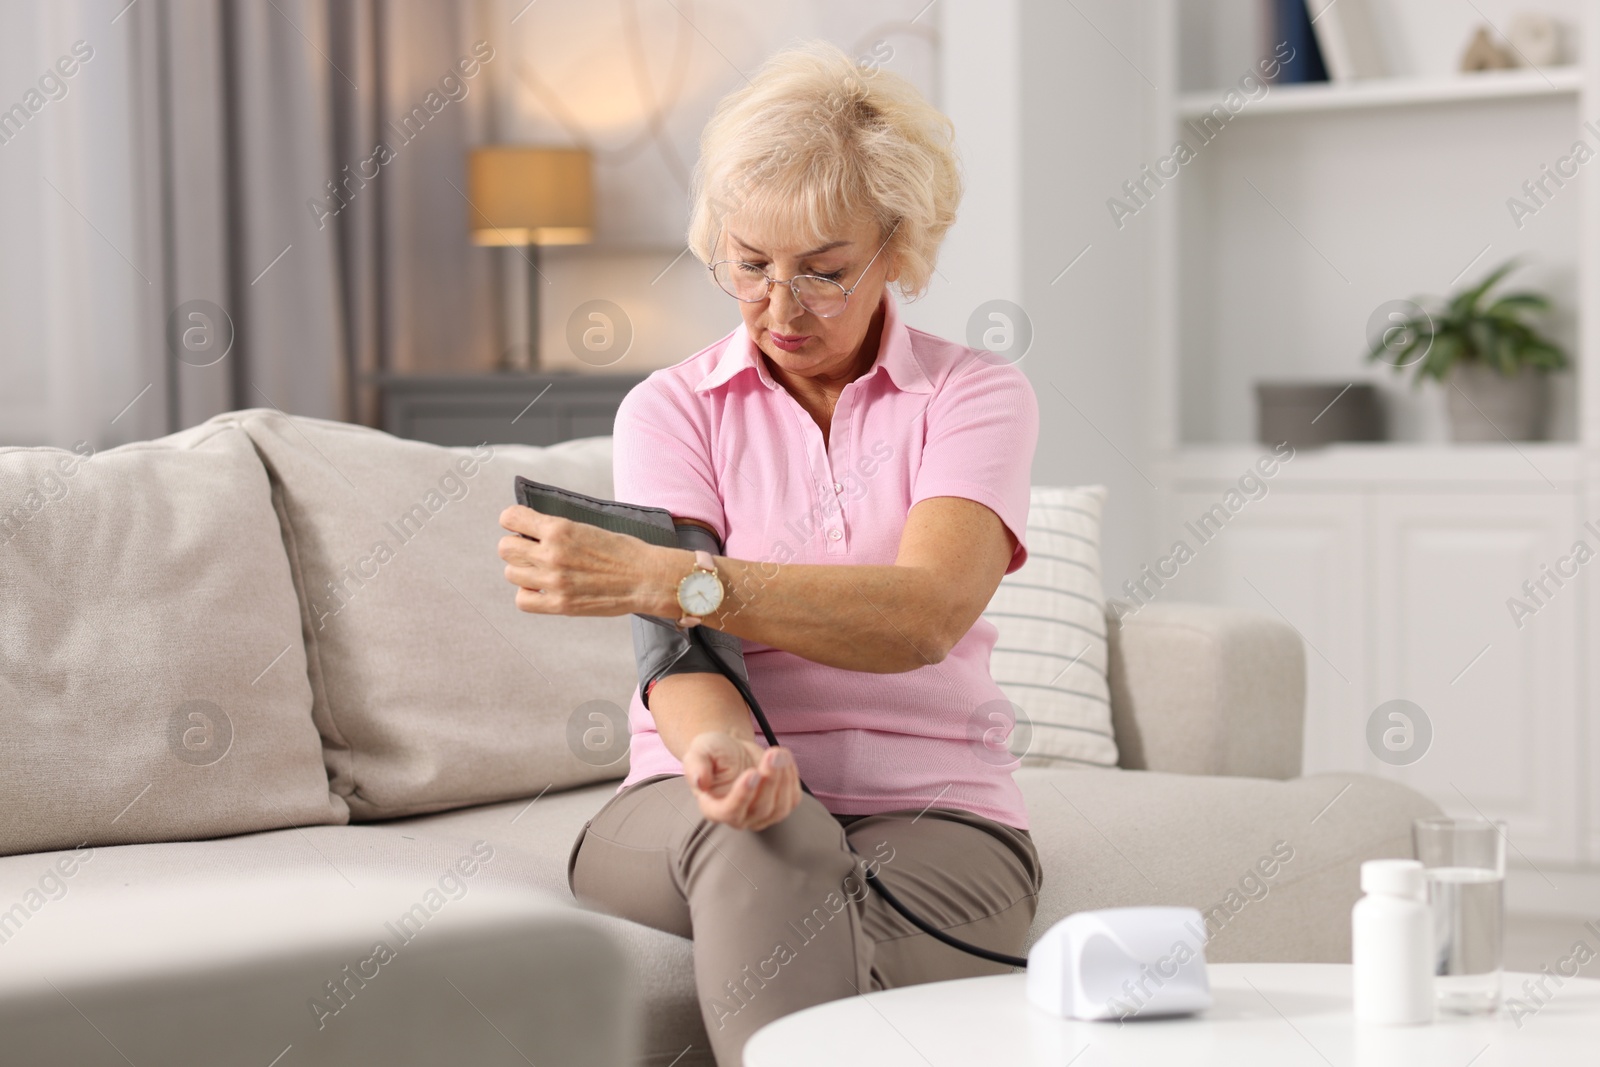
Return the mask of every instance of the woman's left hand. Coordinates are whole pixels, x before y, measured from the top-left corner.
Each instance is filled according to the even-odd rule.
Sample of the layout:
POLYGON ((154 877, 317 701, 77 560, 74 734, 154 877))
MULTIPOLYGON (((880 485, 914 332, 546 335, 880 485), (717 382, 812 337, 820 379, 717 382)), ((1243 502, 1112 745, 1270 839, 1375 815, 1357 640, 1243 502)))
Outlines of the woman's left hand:
POLYGON ((505 578, 518 588, 515 599, 517 608, 528 613, 574 616, 620 616, 638 611, 651 577, 660 567, 651 557, 657 548, 638 539, 515 504, 502 511, 499 524, 513 535, 500 538, 497 554, 506 562, 505 578))

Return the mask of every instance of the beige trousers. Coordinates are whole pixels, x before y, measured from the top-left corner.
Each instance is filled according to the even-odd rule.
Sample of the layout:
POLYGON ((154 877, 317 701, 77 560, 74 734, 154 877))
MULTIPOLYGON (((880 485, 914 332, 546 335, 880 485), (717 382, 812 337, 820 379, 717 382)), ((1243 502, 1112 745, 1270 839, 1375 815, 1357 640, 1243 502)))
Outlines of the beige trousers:
POLYGON ((915 915, 960 939, 1004 954, 1021 955, 1043 878, 1029 833, 962 810, 934 807, 864 816, 833 816, 809 793, 789 817, 761 832, 738 830, 704 819, 682 775, 659 775, 639 782, 610 799, 577 836, 569 859, 568 880, 575 897, 586 906, 692 939, 700 1008, 718 1067, 739 1067, 744 1042, 764 1024, 805 1007, 861 993, 918 983, 1007 972, 1011 969, 951 948, 914 928, 865 883, 861 871, 869 868, 915 915))

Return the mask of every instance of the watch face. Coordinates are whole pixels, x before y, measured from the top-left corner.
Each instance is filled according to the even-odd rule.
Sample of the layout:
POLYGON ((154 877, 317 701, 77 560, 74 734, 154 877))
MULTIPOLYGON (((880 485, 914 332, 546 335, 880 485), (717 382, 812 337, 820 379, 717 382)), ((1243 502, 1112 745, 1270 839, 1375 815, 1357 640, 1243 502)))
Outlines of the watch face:
POLYGON ((703 571, 696 571, 683 579, 680 583, 678 591, 678 598, 680 605, 687 614, 700 617, 715 611, 722 601, 723 589, 719 578, 714 574, 703 571))

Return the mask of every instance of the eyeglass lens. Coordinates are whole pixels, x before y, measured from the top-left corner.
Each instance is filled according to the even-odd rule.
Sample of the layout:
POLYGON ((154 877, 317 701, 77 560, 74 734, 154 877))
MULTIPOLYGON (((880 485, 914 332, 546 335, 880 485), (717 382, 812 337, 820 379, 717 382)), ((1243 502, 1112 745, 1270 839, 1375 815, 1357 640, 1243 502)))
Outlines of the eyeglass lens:
MULTIPOLYGON (((791 289, 800 303, 809 311, 823 317, 838 314, 845 307, 847 295, 843 287, 830 280, 802 274, 792 280, 791 289)), ((747 302, 754 302, 765 298, 768 291, 768 280, 762 270, 754 265, 726 260, 716 265, 714 276, 720 287, 737 299, 747 302)))

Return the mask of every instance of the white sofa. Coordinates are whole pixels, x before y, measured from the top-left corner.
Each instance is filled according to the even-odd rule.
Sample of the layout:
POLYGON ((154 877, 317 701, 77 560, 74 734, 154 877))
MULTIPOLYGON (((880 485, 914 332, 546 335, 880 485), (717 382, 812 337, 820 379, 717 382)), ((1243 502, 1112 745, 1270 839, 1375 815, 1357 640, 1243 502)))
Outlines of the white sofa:
MULTIPOLYGON (((515 445, 446 450, 355 427, 252 409, 167 438, 103 452, 0 448, 0 1062, 35 1064, 240 1063, 710 1064, 686 940, 576 907, 564 880, 571 842, 626 770, 617 718, 635 684, 627 620, 541 618, 516 612, 494 548, 514 473, 609 497, 610 438, 593 438, 539 450, 515 445)), ((1274 619, 1213 607, 1157 603, 1110 631, 1112 712, 1122 768, 1019 769, 1047 878, 1033 936, 1076 909, 1143 903, 1191 904, 1207 912, 1210 960, 1348 960, 1348 919, 1362 859, 1409 854, 1410 820, 1437 810, 1417 793, 1376 778, 1341 774, 1299 778, 1304 676, 1298 636, 1274 619)))

